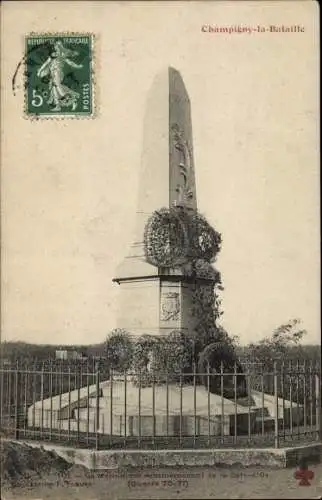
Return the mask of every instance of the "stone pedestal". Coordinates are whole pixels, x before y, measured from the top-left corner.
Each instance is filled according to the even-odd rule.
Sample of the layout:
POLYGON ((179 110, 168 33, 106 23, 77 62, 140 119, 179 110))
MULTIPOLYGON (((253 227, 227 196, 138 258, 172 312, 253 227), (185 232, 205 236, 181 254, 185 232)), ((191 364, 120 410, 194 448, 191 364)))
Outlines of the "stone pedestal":
POLYGON ((193 282, 188 282, 180 275, 156 275, 151 277, 141 277, 125 279, 120 282, 119 299, 119 312, 117 320, 119 327, 123 328, 133 335, 140 336, 145 334, 154 335, 166 335, 175 330, 187 331, 193 328, 194 324, 194 319, 192 315, 192 296, 195 286, 193 282))

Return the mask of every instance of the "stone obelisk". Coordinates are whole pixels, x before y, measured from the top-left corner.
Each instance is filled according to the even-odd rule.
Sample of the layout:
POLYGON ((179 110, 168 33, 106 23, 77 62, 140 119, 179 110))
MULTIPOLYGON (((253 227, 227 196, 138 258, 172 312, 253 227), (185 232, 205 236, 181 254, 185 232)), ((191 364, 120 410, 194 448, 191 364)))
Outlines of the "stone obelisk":
POLYGON ((189 314, 191 285, 177 269, 162 269, 153 265, 147 261, 144 250, 144 236, 146 224, 154 211, 161 208, 180 207, 187 209, 197 210, 197 206, 192 137, 190 102, 182 77, 178 71, 170 67, 156 77, 152 85, 148 99, 145 117, 143 140, 142 168, 139 182, 140 188, 137 214, 136 237, 128 255, 117 269, 117 274, 113 281, 120 285, 118 327, 123 328, 134 336, 146 334, 155 335, 171 333, 175 329, 186 330, 191 327, 189 314))

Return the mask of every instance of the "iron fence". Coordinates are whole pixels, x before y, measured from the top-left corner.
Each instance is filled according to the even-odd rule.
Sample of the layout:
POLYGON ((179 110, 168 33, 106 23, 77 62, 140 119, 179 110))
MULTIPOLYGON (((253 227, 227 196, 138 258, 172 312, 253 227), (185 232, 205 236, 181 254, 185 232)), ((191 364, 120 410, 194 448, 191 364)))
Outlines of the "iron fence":
POLYGON ((142 373, 114 373, 105 366, 79 361, 74 363, 53 361, 44 363, 2 365, 0 370, 1 412, 0 419, 2 435, 27 440, 50 441, 79 447, 110 448, 153 448, 265 447, 269 446, 280 447, 322 439, 321 414, 321 365, 314 363, 274 363, 274 369, 267 372, 261 364, 244 363, 244 375, 246 383, 246 394, 240 395, 239 386, 241 374, 236 367, 228 373, 221 364, 221 370, 215 373, 208 368, 205 373, 198 373, 194 366, 191 373, 176 373, 176 381, 167 373, 150 373, 150 383, 143 383, 142 373))

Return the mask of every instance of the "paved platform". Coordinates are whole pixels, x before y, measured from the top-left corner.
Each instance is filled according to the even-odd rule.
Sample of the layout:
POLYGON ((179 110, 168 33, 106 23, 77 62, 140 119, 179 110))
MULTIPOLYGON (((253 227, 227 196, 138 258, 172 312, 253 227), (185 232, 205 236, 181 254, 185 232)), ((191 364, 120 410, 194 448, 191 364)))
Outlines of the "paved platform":
POLYGON ((236 420, 237 434, 244 434, 250 425, 251 431, 255 432, 258 426, 264 425, 266 432, 275 426, 275 417, 288 423, 292 414, 293 422, 301 421, 303 416, 303 407, 291 406, 291 402, 280 398, 276 401, 272 395, 251 391, 249 401, 235 403, 216 394, 208 393, 202 385, 193 386, 185 385, 181 388, 177 384, 159 385, 152 387, 138 387, 129 380, 126 384, 120 380, 114 380, 111 387, 111 381, 101 382, 99 389, 99 398, 96 397, 96 385, 86 387, 39 401, 28 408, 28 428, 50 428, 65 431, 90 432, 118 436, 150 436, 154 434, 160 436, 177 436, 181 427, 181 433, 188 436, 199 435, 228 436, 234 433, 236 420), (99 425, 96 430, 96 416, 99 412, 99 425))

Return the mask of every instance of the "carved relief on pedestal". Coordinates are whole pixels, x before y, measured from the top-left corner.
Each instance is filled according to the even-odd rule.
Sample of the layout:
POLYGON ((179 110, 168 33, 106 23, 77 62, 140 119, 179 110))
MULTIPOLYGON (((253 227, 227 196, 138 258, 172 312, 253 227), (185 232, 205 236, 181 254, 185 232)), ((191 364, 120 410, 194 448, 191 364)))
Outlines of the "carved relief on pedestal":
POLYGON ((171 135, 174 146, 179 154, 179 160, 176 166, 179 170, 179 179, 176 186, 177 198, 176 205, 181 206, 179 205, 189 206, 192 202, 194 198, 194 190, 193 167, 192 152, 189 144, 184 135, 184 133, 176 123, 171 126, 171 135))
POLYGON ((171 321, 178 320, 180 316, 180 302, 179 293, 175 292, 169 292, 162 295, 161 306, 161 321, 171 321))

